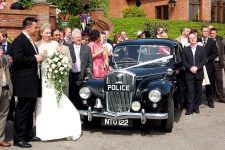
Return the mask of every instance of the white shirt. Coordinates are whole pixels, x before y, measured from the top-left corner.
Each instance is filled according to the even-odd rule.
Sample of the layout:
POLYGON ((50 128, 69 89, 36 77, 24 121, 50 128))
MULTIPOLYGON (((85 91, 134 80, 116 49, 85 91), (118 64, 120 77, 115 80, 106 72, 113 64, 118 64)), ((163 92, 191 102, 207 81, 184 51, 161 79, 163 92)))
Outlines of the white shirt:
POLYGON ((181 43, 183 47, 188 44, 188 38, 182 37, 181 35, 180 43, 181 43))
POLYGON ((112 45, 106 42, 106 43, 103 44, 106 45, 106 46, 108 50, 109 55, 112 55, 113 48, 112 45))
POLYGON ((76 57, 76 63, 75 64, 77 68, 77 72, 81 72, 81 64, 80 55, 80 51, 81 45, 77 45, 73 44, 74 48, 74 50, 76 57))

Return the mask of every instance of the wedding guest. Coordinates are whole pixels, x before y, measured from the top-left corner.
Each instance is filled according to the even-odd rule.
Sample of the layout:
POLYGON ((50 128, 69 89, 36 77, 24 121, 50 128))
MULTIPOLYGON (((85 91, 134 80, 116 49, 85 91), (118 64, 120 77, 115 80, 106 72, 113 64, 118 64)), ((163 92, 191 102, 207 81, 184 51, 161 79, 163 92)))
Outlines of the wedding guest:
MULTIPOLYGON (((51 32, 52 40, 56 41, 60 44, 59 45, 58 51, 62 52, 69 60, 69 61, 71 64, 72 66, 72 59, 70 53, 69 47, 65 45, 63 45, 60 43, 61 39, 60 34, 60 30, 58 29, 53 29, 51 32)), ((68 97, 69 95, 69 88, 68 77, 66 80, 66 85, 63 90, 65 95, 68 97)))
POLYGON ((90 41, 89 45, 91 48, 92 55, 93 61, 93 68, 92 72, 93 74, 93 78, 97 79, 102 78, 105 76, 108 70, 108 58, 107 60, 108 54, 108 50, 106 46, 103 46, 102 42, 101 41, 101 35, 99 31, 97 30, 92 30, 92 32, 90 34, 90 41))
POLYGON ((211 28, 210 31, 210 36, 214 41, 215 39, 218 51, 218 56, 214 61, 214 77, 213 75, 214 83, 213 81, 214 87, 214 93, 215 97, 220 101, 218 102, 225 103, 225 97, 223 85, 223 71, 222 73, 224 66, 224 47, 222 41, 222 37, 218 36, 217 33, 217 29, 215 28, 211 28))
POLYGON ((102 31, 106 34, 107 43, 111 44, 112 45, 113 45, 113 41, 112 41, 109 39, 110 33, 108 29, 106 29, 102 31))
POLYGON ((121 40, 124 41, 130 39, 126 36, 128 35, 126 33, 123 29, 120 33, 121 40))
POLYGON ((16 108, 15 114, 14 131, 14 146, 25 148, 30 148, 33 146, 26 142, 33 140, 40 140, 34 136, 33 129, 33 113, 35 109, 36 99, 41 96, 41 78, 40 63, 43 59, 43 55, 38 53, 37 47, 33 43, 31 36, 35 36, 38 28, 37 19, 32 17, 26 17, 23 22, 23 31, 19 36, 15 38, 12 44, 10 54, 13 60, 13 83, 14 95, 18 97, 18 102, 16 108))
MULTIPOLYGON (((12 43, 7 40, 8 36, 7 31, 4 29, 0 29, 0 44, 2 47, 2 49, 4 53, 4 55, 7 55, 11 63, 10 62, 9 67, 11 78, 12 76, 12 59, 10 55, 8 54, 10 54, 10 50, 11 46, 12 43)), ((8 115, 7 120, 15 121, 14 120, 14 116, 13 114, 15 110, 15 100, 14 96, 12 96, 10 102, 10 106, 8 115)))
POLYGON ((138 31, 137 34, 137 38, 145 38, 145 33, 141 31, 138 31))
POLYGON ((200 103, 201 105, 202 91, 202 82, 204 77, 203 68, 203 67, 205 63, 206 56, 204 51, 205 51, 204 47, 197 45, 197 37, 194 33, 190 33, 188 37, 189 38, 190 46, 184 48, 182 52, 182 61, 185 67, 185 77, 187 85, 187 89, 188 93, 187 92, 188 102, 188 107, 186 112, 185 115, 190 115, 194 112, 197 113, 201 112, 199 110, 200 103))
POLYGON ((81 28, 82 32, 85 32, 87 21, 87 13, 86 12, 82 12, 80 16, 80 20, 81 28))
POLYGON ((188 41, 188 36, 190 32, 190 28, 185 27, 183 28, 182 28, 180 32, 181 32, 181 35, 174 40, 179 41, 177 42, 181 43, 182 47, 183 47, 188 44, 186 43, 190 43, 188 41))
POLYGON ((82 40, 81 31, 78 29, 77 29, 72 32, 72 38, 73 44, 71 44, 69 45, 70 53, 72 58, 73 64, 72 68, 69 73, 69 98, 77 109, 81 109, 82 107, 82 103, 78 100, 79 98, 79 91, 81 86, 84 81, 90 78, 91 78, 92 62, 91 50, 90 47, 84 44, 81 44, 82 40))
MULTIPOLYGON (((59 95, 59 89, 55 87, 54 82, 47 77, 49 73, 47 68, 50 67, 48 63, 48 59, 44 59, 41 66, 42 72, 41 79, 42 77, 42 97, 37 99, 36 110, 36 135, 43 141, 53 140, 58 139, 68 138, 72 140, 77 140, 81 135, 81 125, 79 112, 77 110, 73 105, 66 95, 62 93, 59 95), (60 100, 58 96, 62 96, 61 97, 60 100)), ((44 23, 40 28, 41 41, 36 42, 39 52, 43 54, 45 58, 49 58, 57 52, 59 48, 58 42, 51 40, 51 31, 49 23, 44 23)), ((63 64, 62 66, 63 62, 57 62, 57 65, 61 65, 62 67, 68 66, 68 64, 63 64)), ((56 70, 51 66, 54 72, 60 73, 60 69, 56 70)), ((61 79, 59 77, 58 81, 59 83, 61 79)))
POLYGON ((113 47, 114 46, 118 43, 122 41, 122 39, 120 33, 118 33, 114 35, 113 43, 113 47))
POLYGON ((9 111, 10 101, 11 97, 13 93, 13 88, 12 84, 11 79, 9 68, 11 62, 9 60, 8 56, 4 54, 4 53, 1 46, 0 49, 0 86, 0 147, 10 147, 11 145, 10 143, 6 141, 5 136, 5 131, 7 116, 9 111))
POLYGON ((72 43, 71 39, 71 35, 72 31, 70 27, 65 27, 64 30, 64 37, 63 44, 66 43, 67 44, 71 44, 72 43))
POLYGON ((209 35, 209 28, 206 26, 202 26, 201 29, 202 34, 200 39, 199 40, 200 43, 201 41, 205 49, 206 57, 206 64, 205 64, 208 75, 209 81, 210 79, 210 84, 208 85, 206 85, 206 97, 208 102, 208 106, 211 108, 214 108, 214 102, 212 98, 213 96, 213 82, 214 66, 213 68, 214 61, 218 56, 218 52, 216 44, 216 41, 210 38, 209 35))
POLYGON ((161 38, 161 35, 164 31, 163 27, 158 27, 156 30, 156 38, 161 38))

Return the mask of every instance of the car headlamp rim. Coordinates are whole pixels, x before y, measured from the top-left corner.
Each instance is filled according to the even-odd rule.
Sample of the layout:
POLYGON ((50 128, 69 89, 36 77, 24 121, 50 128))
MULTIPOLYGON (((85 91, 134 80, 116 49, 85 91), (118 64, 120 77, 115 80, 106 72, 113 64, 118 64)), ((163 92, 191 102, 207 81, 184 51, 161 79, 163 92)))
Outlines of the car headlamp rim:
POLYGON ((161 92, 157 89, 152 89, 154 90, 150 90, 148 94, 148 97, 151 102, 156 103, 160 101, 162 97, 162 96, 161 92))
POLYGON ((79 94, 82 99, 86 99, 90 98, 91 94, 91 92, 90 88, 86 87, 82 87, 79 91, 79 94))

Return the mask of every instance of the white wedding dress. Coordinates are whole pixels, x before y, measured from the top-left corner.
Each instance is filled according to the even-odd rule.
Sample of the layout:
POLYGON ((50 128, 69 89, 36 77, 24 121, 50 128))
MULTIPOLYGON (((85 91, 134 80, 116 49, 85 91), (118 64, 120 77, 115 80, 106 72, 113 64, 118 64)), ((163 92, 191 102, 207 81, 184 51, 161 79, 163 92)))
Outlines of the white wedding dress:
MULTIPOLYGON (((79 112, 77 110, 68 98, 63 94, 63 95, 60 101, 60 106, 59 108, 57 103, 56 96, 56 91, 47 79, 45 74, 46 72, 46 64, 44 60, 42 63, 42 97, 37 99, 36 110, 36 136, 40 138, 43 141, 59 139, 65 138, 74 140, 78 139, 81 135, 81 124, 79 112)), ((54 41, 50 41, 52 42, 44 43, 39 43, 38 48, 40 54, 43 50, 47 50, 47 56, 51 56, 56 50, 58 45, 58 43, 54 41)))

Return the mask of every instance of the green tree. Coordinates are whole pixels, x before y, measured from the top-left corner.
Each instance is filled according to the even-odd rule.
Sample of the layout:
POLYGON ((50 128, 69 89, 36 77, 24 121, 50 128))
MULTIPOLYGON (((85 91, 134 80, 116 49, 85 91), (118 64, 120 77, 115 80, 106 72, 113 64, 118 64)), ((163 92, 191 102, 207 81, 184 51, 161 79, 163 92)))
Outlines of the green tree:
POLYGON ((58 6, 58 7, 63 13, 68 14, 75 16, 79 14, 83 11, 83 5, 82 0, 48 0, 48 2, 50 2, 58 6))

